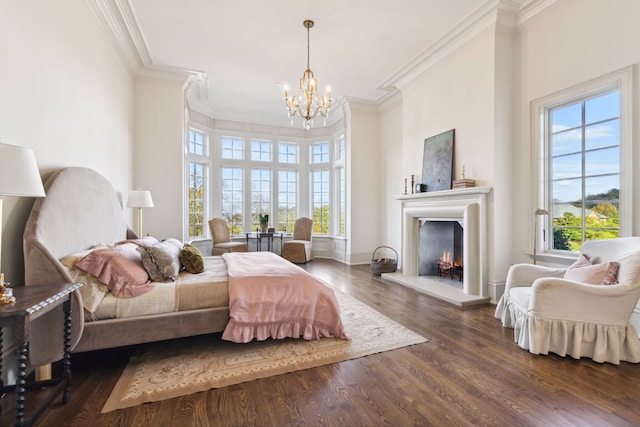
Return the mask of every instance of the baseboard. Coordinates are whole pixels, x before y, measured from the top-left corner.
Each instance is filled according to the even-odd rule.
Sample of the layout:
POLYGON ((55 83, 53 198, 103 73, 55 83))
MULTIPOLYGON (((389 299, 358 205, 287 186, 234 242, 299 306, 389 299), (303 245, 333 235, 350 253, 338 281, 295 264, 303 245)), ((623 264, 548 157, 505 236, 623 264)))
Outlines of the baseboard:
POLYGON ((488 281, 488 292, 491 299, 489 303, 496 304, 504 292, 505 286, 505 282, 494 282, 488 281))

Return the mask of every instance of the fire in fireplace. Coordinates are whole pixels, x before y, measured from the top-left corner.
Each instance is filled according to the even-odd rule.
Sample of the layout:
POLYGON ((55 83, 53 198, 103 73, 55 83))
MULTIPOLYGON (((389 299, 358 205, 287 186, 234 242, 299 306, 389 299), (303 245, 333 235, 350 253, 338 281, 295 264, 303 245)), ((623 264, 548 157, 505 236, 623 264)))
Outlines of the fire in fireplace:
POLYGON ((437 264, 438 277, 448 277, 453 280, 456 276, 460 282, 463 280, 463 268, 461 263, 455 262, 451 256, 450 252, 445 250, 439 260, 437 264))

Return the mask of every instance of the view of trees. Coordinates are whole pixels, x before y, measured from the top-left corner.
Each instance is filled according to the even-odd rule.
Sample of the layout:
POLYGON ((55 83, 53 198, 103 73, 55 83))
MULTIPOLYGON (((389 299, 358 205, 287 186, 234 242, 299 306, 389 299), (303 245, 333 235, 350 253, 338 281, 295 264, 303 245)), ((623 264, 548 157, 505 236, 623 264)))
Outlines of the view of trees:
MULTIPOLYGON (((620 215, 618 207, 619 199, 619 189, 611 189, 609 192, 595 195, 587 196, 585 200, 585 216, 583 225, 583 218, 568 210, 564 211, 561 217, 553 217, 553 249, 560 250, 579 251, 583 241, 614 239, 619 237, 620 223, 620 215), (584 240, 581 233, 584 225, 584 240)), ((581 208, 581 201, 568 204, 579 209, 581 208)))
POLYGON ((203 199, 203 187, 202 185, 195 187, 190 187, 189 192, 189 230, 190 236, 200 237, 204 235, 203 220, 203 207, 202 203, 203 199))

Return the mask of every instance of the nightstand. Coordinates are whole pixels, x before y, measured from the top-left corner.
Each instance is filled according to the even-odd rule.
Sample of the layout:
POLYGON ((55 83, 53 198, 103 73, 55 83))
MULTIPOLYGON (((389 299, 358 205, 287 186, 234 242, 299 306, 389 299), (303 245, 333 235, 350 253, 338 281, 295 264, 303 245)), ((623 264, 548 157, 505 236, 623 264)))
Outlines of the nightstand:
POLYGON ((14 341, 18 351, 17 364, 17 377, 15 385, 4 385, 2 378, 2 348, 3 340, 2 329, 0 329, 0 393, 16 391, 16 409, 15 426, 30 425, 39 417, 54 399, 59 392, 63 391, 63 403, 67 403, 70 398, 69 390, 71 370, 71 305, 70 301, 71 293, 83 286, 83 283, 54 285, 14 287, 14 294, 16 302, 0 306, 0 328, 13 327, 14 341), (30 322, 54 309, 62 304, 64 315, 64 332, 62 337, 64 346, 63 369, 60 377, 48 380, 26 383, 26 372, 28 351, 30 335, 30 322), (30 418, 25 420, 24 415, 25 389, 48 386, 55 386, 47 398, 34 411, 30 418))

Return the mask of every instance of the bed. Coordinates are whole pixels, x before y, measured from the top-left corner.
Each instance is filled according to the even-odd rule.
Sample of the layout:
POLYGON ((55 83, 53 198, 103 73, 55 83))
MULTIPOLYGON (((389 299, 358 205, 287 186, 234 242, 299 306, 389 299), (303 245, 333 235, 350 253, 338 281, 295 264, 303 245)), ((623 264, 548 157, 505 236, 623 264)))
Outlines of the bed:
MULTIPOLYGON (((125 222, 121 203, 113 187, 102 175, 88 168, 70 167, 52 172, 44 181, 46 197, 36 200, 26 224, 24 235, 25 285, 30 286, 83 281, 87 284, 73 296, 72 352, 82 352, 224 331, 238 342, 249 342, 247 330, 225 331, 230 324, 254 330, 256 339, 279 338, 273 329, 274 318, 250 318, 256 313, 266 313, 270 316, 294 309, 287 292, 301 293, 299 281, 311 276, 301 269, 289 271, 289 263, 274 254, 247 253, 245 258, 226 261, 224 257, 203 256, 204 273, 192 273, 182 270, 163 281, 136 282, 136 287, 118 275, 118 280, 106 279, 101 275, 112 267, 105 254, 115 250, 131 254, 135 251, 142 253, 147 269, 145 250, 160 245, 171 246, 173 239, 149 241, 150 237, 138 238, 125 222), (258 309, 244 301, 234 301, 238 294, 252 295, 265 289, 265 280, 286 280, 290 282, 286 292, 274 285, 276 296, 261 296, 263 301, 251 301, 250 304, 272 304, 258 309), (250 276, 229 277, 227 264, 233 261, 240 263, 235 271, 246 271, 241 265, 265 265, 264 270, 254 269, 250 276), (101 263, 99 273, 75 269, 90 254, 101 263), (256 327, 261 319, 266 325, 256 327)), ((47 364, 62 358, 62 348, 55 339, 62 334, 62 312, 54 312, 31 326, 32 344, 29 358, 33 365, 47 364)), ((314 285, 318 291, 299 296, 319 306, 300 308, 333 317, 331 326, 320 320, 316 333, 309 332, 308 325, 288 331, 311 340, 320 336, 336 336, 348 339, 343 329, 333 291, 324 285, 314 285)))

